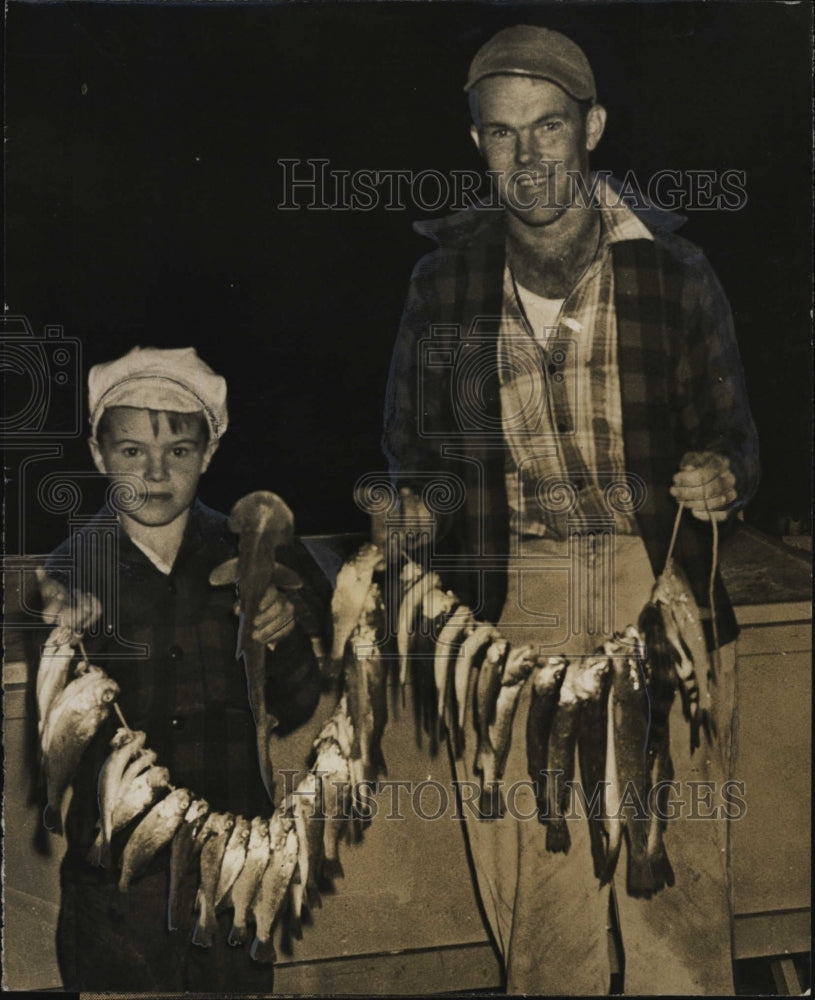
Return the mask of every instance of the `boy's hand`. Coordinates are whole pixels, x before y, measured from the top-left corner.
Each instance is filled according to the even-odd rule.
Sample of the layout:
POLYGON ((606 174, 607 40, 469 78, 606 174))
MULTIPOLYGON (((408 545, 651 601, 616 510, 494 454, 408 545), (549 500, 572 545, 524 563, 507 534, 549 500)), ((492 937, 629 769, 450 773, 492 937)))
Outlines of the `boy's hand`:
POLYGON ((93 594, 74 591, 72 599, 67 589, 59 582, 47 576, 44 570, 37 568, 36 575, 43 604, 42 614, 43 622, 69 629, 76 641, 101 617, 102 607, 98 599, 93 594))
POLYGON ((290 600, 279 590, 271 585, 260 600, 258 613, 252 621, 253 631, 250 636, 255 641, 263 643, 272 647, 280 640, 292 632, 295 625, 294 607, 290 600))

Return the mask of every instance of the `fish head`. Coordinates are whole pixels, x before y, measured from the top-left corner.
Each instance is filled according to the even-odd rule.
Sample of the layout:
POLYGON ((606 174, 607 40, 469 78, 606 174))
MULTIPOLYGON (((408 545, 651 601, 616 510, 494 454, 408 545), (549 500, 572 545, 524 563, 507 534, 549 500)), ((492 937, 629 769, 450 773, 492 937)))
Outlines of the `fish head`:
POLYGON ((494 665, 499 663, 503 659, 506 654, 508 646, 507 640, 499 637, 492 642, 487 651, 486 656, 488 662, 494 665))
POLYGON ((562 679, 568 666, 568 660, 562 657, 549 657, 545 659, 538 657, 538 666, 532 681, 534 689, 539 695, 555 689, 562 679))
POLYGON ((199 798, 195 798, 191 803, 184 816, 184 822, 191 825, 196 826, 205 818, 209 811, 209 804, 205 799, 199 798))
POLYGON ((601 695, 605 678, 608 674, 610 662, 607 656, 588 658, 579 670, 575 678, 574 686, 579 700, 597 700, 601 695))
POLYGON ((510 651, 504 671, 502 681, 503 685, 513 685, 529 676, 536 664, 537 659, 533 645, 529 643, 519 647, 513 647, 510 651))

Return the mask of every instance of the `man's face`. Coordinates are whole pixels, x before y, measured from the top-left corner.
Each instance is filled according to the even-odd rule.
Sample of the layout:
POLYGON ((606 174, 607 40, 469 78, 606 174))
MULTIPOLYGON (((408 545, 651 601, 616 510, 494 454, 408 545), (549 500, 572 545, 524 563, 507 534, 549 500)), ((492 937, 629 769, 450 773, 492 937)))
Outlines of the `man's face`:
POLYGON ((538 226, 550 224, 560 218, 574 200, 575 186, 567 172, 588 174, 588 152, 596 146, 602 134, 605 118, 605 111, 598 104, 592 107, 585 118, 578 103, 555 84, 547 80, 521 76, 499 75, 484 79, 477 87, 477 116, 470 133, 486 161, 487 169, 495 172, 500 198, 510 211, 527 225, 538 226))
POLYGON ((181 419, 173 432, 166 413, 151 414, 148 410, 123 406, 111 408, 106 415, 106 428, 98 441, 91 438, 90 445, 97 469, 115 481, 124 478, 123 474, 139 475, 143 480, 141 494, 146 502, 136 511, 128 511, 128 516, 142 525, 154 527, 168 525, 185 512, 194 500, 201 475, 207 468, 218 443, 207 444, 199 422, 193 414, 189 420, 181 419))

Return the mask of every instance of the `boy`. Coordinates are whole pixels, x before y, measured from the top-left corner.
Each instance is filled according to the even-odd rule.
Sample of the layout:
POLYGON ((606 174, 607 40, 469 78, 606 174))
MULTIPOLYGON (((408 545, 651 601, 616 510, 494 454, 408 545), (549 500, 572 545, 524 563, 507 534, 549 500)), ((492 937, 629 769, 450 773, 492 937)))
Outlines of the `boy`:
MULTIPOLYGON (((134 349, 124 357, 92 368, 89 375, 90 447, 96 468, 114 483, 136 487, 136 501, 118 512, 118 569, 116 581, 99 581, 96 594, 73 601, 74 629, 89 628, 117 585, 116 626, 88 636, 85 645, 90 661, 102 667, 121 687, 118 703, 130 728, 147 732, 145 744, 169 770, 172 783, 206 799, 212 809, 251 817, 270 815, 273 807, 261 782, 243 666, 236 659, 236 624, 233 587, 213 587, 207 582, 211 570, 236 554, 236 539, 223 516, 196 500, 197 487, 227 427, 226 384, 192 350, 134 349), (147 653, 122 660, 121 641, 109 635, 146 647, 147 653)), ((125 896, 117 892, 117 871, 91 865, 87 856, 96 835, 98 775, 118 723, 115 714, 97 735, 81 762, 66 820, 67 851, 61 870, 62 897, 57 934, 58 958, 65 988, 75 990, 270 992, 273 969, 253 963, 246 948, 228 948, 229 913, 221 915, 221 930, 210 950, 191 945, 189 926, 171 933, 167 928, 169 849, 162 850, 125 896)), ((299 615, 287 597, 271 586, 253 623, 253 639, 274 645, 267 654, 266 708, 279 720, 278 735, 290 732, 312 716, 320 694, 319 668, 309 636, 296 618, 309 618, 308 606, 299 615)), ((99 522, 117 516, 108 506, 51 556, 46 567, 51 595, 44 613, 52 621, 67 600, 65 560, 78 564, 70 545, 81 545, 84 564, 101 565, 99 522)), ((293 547, 278 558, 298 570, 298 550, 293 547)))

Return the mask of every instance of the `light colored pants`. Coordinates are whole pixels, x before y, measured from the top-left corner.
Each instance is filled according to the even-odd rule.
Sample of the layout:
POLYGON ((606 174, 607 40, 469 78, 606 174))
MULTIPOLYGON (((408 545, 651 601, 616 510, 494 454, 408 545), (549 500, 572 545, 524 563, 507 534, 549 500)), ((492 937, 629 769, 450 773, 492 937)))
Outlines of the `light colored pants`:
MULTIPOLYGON (((593 872, 587 822, 583 816, 568 820, 571 846, 568 854, 550 854, 545 849, 546 828, 538 822, 526 761, 526 723, 532 687, 527 682, 519 700, 504 779, 508 811, 502 819, 483 821, 465 810, 467 832, 483 906, 506 967, 508 993, 602 995, 608 992, 610 977, 607 939, 609 888, 600 889, 593 872)), ((733 647, 722 650, 712 712, 719 738, 712 748, 702 736, 702 746, 690 755, 689 731, 677 693, 670 717, 671 753, 681 790, 673 797, 684 805, 682 817, 670 820, 664 839, 677 882, 646 901, 626 895, 624 848, 613 883, 625 956, 625 994, 732 994, 731 909, 728 888, 728 824, 724 817, 723 782, 729 777, 730 737, 735 695, 733 647)), ((514 644, 533 642, 545 655, 587 656, 600 644, 609 613, 617 630, 636 622, 653 586, 653 575, 641 538, 622 535, 613 540, 613 565, 581 552, 571 561, 566 544, 535 538, 511 564, 508 599, 498 628, 514 644), (602 564, 612 569, 595 573, 602 564)), ((473 766, 477 739, 468 707, 464 754, 455 766, 459 781, 477 781, 473 766)))

